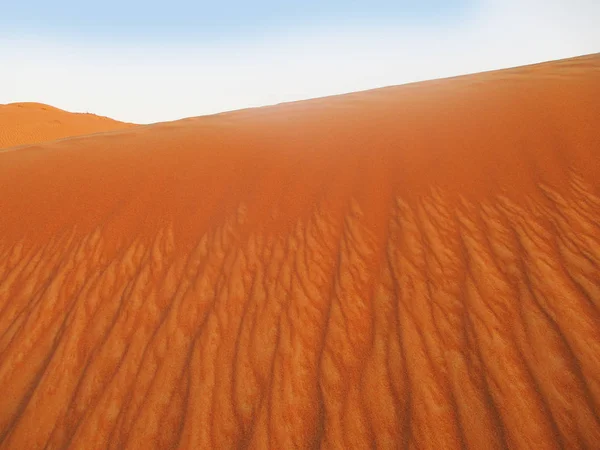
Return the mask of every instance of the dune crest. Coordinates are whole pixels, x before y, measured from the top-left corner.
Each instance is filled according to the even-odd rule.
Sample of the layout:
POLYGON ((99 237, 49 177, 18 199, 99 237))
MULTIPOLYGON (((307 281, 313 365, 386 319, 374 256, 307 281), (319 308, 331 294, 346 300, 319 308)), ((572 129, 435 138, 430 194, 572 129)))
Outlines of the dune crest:
POLYGON ((48 143, 0 154, 0 353, 0 448, 371 448, 596 448, 600 439, 600 189, 600 54, 552 63, 185 120, 48 143))
POLYGON ((22 102, 0 105, 0 148, 4 148, 39 143, 68 137, 129 128, 135 125, 112 120, 108 118, 85 113, 72 113, 44 104, 32 102, 22 102))

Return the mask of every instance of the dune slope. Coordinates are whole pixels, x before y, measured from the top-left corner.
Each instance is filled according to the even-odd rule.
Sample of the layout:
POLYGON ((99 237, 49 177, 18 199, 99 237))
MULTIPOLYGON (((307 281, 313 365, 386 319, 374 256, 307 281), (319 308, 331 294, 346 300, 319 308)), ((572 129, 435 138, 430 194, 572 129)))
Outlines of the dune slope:
POLYGON ((0 151, 0 448, 372 448, 599 448, 600 423, 600 54, 557 62, 180 121, 0 151))
POLYGON ((91 114, 72 113, 39 103, 13 103, 0 105, 0 148, 39 143, 69 137, 133 127, 134 125, 91 114))

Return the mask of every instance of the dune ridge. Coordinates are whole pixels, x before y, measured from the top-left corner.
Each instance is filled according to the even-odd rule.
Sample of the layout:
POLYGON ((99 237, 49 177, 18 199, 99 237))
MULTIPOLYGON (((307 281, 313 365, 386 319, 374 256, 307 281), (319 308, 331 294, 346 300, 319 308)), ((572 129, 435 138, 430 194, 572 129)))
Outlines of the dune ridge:
POLYGON ((109 118, 87 113, 72 113, 44 104, 32 102, 20 102, 0 105, 0 149, 10 147, 39 143, 73 136, 84 135, 132 127, 134 124, 120 122, 109 118))
POLYGON ((166 123, 26 147, 0 155, 0 348, 0 448, 402 448, 597 448, 600 437, 600 160, 600 54, 545 64, 166 123))

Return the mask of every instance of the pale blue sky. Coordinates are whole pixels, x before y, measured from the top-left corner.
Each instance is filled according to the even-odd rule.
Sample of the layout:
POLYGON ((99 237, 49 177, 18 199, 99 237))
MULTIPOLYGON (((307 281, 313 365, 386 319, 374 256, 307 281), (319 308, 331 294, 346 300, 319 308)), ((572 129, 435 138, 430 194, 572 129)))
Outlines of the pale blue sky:
POLYGON ((0 0, 0 103, 27 101, 46 103, 70 111, 87 111, 130 122, 149 123, 337 94, 566 58, 600 51, 600 0, 364 0, 247 1, 127 0, 0 0))
POLYGON ((458 21, 476 5, 473 0, 296 0, 212 0, 208 1, 178 0, 110 0, 98 1, 76 0, 21 0, 1 2, 0 11, 0 28, 8 29, 15 33, 29 33, 65 36, 75 36, 86 39, 142 38, 151 40, 190 37, 206 39, 229 39, 241 38, 248 34, 262 34, 275 31, 295 30, 316 26, 320 27, 393 25, 402 26, 409 24, 458 21))

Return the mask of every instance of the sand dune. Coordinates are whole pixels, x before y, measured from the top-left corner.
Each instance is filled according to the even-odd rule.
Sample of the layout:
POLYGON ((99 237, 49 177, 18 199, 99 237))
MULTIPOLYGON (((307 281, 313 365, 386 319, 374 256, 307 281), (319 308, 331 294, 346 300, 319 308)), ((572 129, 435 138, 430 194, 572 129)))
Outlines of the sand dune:
POLYGON ((128 129, 0 152, 0 448, 372 448, 600 448, 600 54, 539 65, 128 129))
POLYGON ((91 114, 71 113, 46 105, 38 103, 13 103, 0 105, 0 148, 39 143, 74 136, 83 135, 120 129, 132 127, 134 125, 91 114))

